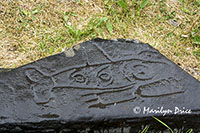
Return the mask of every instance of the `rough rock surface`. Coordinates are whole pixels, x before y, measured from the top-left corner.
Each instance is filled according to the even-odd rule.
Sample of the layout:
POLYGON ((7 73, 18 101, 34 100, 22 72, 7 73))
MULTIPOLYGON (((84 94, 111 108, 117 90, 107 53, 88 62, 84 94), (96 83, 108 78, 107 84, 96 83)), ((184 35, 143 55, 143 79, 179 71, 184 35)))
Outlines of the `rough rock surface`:
POLYGON ((200 131, 198 127, 200 123, 200 82, 188 74, 149 45, 133 40, 125 40, 121 39, 111 40, 96 39, 82 43, 62 53, 45 58, 18 68, 9 70, 0 69, 0 131, 27 132, 87 132, 136 132, 147 124, 151 124, 152 131, 166 128, 153 119, 152 115, 162 120, 174 128, 185 130, 192 128, 196 131, 200 131))

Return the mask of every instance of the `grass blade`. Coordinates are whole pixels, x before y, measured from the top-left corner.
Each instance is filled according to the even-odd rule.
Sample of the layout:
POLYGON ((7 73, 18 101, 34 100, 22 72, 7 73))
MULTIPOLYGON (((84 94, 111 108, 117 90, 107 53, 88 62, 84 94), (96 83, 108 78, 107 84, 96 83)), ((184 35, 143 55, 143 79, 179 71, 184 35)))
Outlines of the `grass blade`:
POLYGON ((126 7, 128 7, 127 3, 123 0, 120 1, 116 3, 118 4, 118 5, 123 8, 127 10, 129 9, 126 7))
POLYGON ((68 16, 66 14, 63 18, 65 21, 66 22, 68 22, 68 16))
POLYGON ((192 133, 193 131, 193 129, 189 129, 186 133, 192 133))
POLYGON ((141 133, 146 133, 148 130, 150 126, 148 124, 141 133))
POLYGON ((113 30, 113 27, 111 23, 109 22, 111 21, 107 21, 106 24, 106 26, 110 34, 112 34, 113 30))
POLYGON ((141 10, 142 8, 146 7, 147 3, 148 5, 148 0, 142 0, 142 3, 140 5, 141 10))
POLYGON ((172 132, 170 133, 173 133, 173 130, 166 124, 157 118, 153 116, 152 115, 153 118, 162 124, 166 127, 172 132))

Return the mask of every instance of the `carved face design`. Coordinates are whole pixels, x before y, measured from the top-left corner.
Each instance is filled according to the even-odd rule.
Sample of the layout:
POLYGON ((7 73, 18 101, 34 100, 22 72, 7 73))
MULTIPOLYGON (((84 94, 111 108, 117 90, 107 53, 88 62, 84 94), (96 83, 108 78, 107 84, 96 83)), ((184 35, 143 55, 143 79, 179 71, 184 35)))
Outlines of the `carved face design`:
POLYGON ((29 81, 29 82, 33 83, 30 88, 32 89, 30 90, 33 90, 34 99, 36 103, 43 104, 41 103, 46 103, 48 102, 50 97, 51 97, 51 88, 52 88, 54 84, 52 78, 49 76, 45 75, 40 71, 36 69, 30 68, 31 69, 27 69, 26 74, 27 78, 29 81))
MULTIPOLYGON (((105 108, 105 107, 117 104, 134 100, 139 97, 140 98, 149 98, 156 97, 174 95, 174 94, 185 93, 181 86, 177 87, 179 81, 171 77, 170 76, 170 72, 167 76, 163 73, 167 73, 171 70, 167 66, 168 64, 157 51, 150 49, 152 48, 146 47, 144 51, 142 48, 138 47, 140 51, 139 53, 131 51, 127 48, 123 53, 123 47, 119 46, 119 53, 110 49, 100 47, 96 42, 95 47, 104 55, 106 59, 103 63, 99 64, 91 64, 95 62, 91 59, 87 58, 87 63, 92 65, 78 64, 75 66, 67 66, 60 70, 56 70, 55 72, 51 73, 45 73, 40 70, 40 68, 28 68, 26 75, 31 83, 31 88, 33 91, 35 102, 38 104, 45 104, 52 100, 50 99, 53 97, 57 103, 61 103, 61 105, 64 103, 62 99, 68 99, 65 101, 75 100, 82 101, 83 104, 87 104, 89 108, 105 108), (71 98, 71 93, 74 94, 71 98)), ((86 51, 86 55, 90 52, 86 51)))
POLYGON ((152 64, 147 64, 139 62, 140 61, 130 60, 132 61, 120 62, 113 63, 111 64, 97 65, 85 67, 82 67, 64 71, 63 72, 59 74, 54 76, 58 85, 57 87, 62 86, 79 88, 88 89, 110 89, 108 88, 116 89, 120 87, 124 87, 135 84, 139 81, 149 80, 153 78, 155 74, 153 70, 151 69, 153 68, 152 64))
POLYGON ((176 87, 178 82, 173 79, 166 79, 160 80, 155 73, 167 65, 151 61, 144 61, 140 60, 130 59, 130 60, 101 64, 86 66, 82 66, 70 68, 52 73, 53 74, 47 74, 41 71, 36 68, 28 68, 26 72, 27 77, 31 83, 31 88, 33 91, 34 99, 37 104, 45 104, 49 102, 52 97, 56 94, 63 93, 62 91, 58 92, 59 88, 64 89, 81 90, 76 92, 81 92, 79 96, 84 99, 84 102, 87 103, 89 108, 104 108, 108 106, 116 104, 133 100, 138 96, 141 97, 154 97, 171 95, 180 93, 184 93, 180 86, 179 88, 176 87), (175 85, 169 86, 168 82, 173 82, 171 81, 175 82, 175 85), (166 89, 167 84, 171 89, 173 90, 166 89), (158 90, 163 87, 162 91, 158 90), (176 90, 172 88, 177 88, 176 90), (121 96, 119 99, 119 94, 121 96))
POLYGON ((86 87, 86 86, 90 87, 94 86, 93 87, 103 86, 102 87, 108 86, 113 83, 113 79, 112 74, 111 67, 110 65, 106 65, 99 68, 94 68, 90 67, 86 68, 72 70, 71 75, 70 73, 69 79, 71 82, 71 84, 81 85, 86 87))
POLYGON ((104 66, 96 67, 88 67, 80 69, 77 69, 70 71, 69 79, 68 83, 71 85, 72 85, 89 88, 97 88, 101 87, 103 88, 112 84, 114 80, 113 75, 113 71, 111 69, 111 65, 102 65, 104 66))

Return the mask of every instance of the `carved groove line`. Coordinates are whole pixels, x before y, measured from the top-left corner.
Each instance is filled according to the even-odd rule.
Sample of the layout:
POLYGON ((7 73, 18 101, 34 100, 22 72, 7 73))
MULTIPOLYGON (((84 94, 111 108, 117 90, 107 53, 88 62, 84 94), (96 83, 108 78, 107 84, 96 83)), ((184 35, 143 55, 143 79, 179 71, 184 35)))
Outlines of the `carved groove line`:
MULTIPOLYGON (((156 94, 158 93, 156 89, 155 88, 157 88, 158 89, 155 84, 160 83, 164 84, 165 87, 166 83, 164 81, 171 83, 171 81, 166 79, 156 81, 148 83, 144 85, 140 85, 139 87, 135 87, 135 83, 130 80, 131 84, 119 86, 117 87, 106 87, 113 83, 112 74, 111 76, 109 72, 104 72, 105 69, 109 69, 111 71, 108 66, 101 68, 101 66, 106 65, 112 65, 126 61, 126 62, 131 61, 139 61, 143 63, 156 63, 168 65, 167 64, 166 62, 158 61, 147 60, 134 58, 127 59, 123 59, 116 61, 113 60, 99 45, 95 43, 95 45, 104 55, 110 62, 107 62, 98 64, 89 65, 89 61, 87 53, 86 56, 87 61, 86 64, 74 66, 70 68, 65 68, 61 70, 59 70, 50 74, 47 74, 43 72, 37 67, 27 67, 27 70, 25 73, 29 80, 32 81, 32 89, 34 92, 34 96, 38 98, 38 102, 35 103, 40 104, 44 104, 48 103, 51 99, 53 95, 53 91, 58 88, 70 88, 95 91, 96 92, 90 92, 79 96, 83 97, 81 98, 86 98, 90 96, 97 96, 99 97, 105 94, 111 94, 123 92, 133 89, 133 93, 135 89, 136 90, 135 94, 136 94, 140 97, 147 98, 152 97, 156 97, 173 95, 181 93, 184 93, 184 90, 179 90, 174 92, 171 90, 166 90, 166 93, 161 92, 160 94, 156 94), (58 85, 54 77, 65 72, 72 70, 74 70, 70 75, 71 79, 77 79, 73 81, 82 84, 80 83, 85 83, 87 79, 85 78, 83 74, 75 74, 77 69, 82 69, 89 67, 100 67, 101 69, 97 72, 96 77, 107 83, 105 87, 91 87, 74 85, 66 84, 58 85), (42 78, 39 83, 31 77, 31 74, 34 75, 34 70, 36 73, 35 78, 42 78), (45 96, 46 99, 42 101, 42 98, 37 96, 42 95, 46 90, 47 92, 45 96), (41 85, 44 89, 46 87, 47 89, 42 92, 41 92, 35 88, 41 88, 41 85), (155 92, 155 94, 144 94, 142 93, 146 91, 155 92), (149 86, 151 86, 149 88, 155 87, 153 90, 148 90, 148 85, 149 86), (53 83, 52 85, 48 85, 48 84, 51 80, 53 83), (27 71, 32 72, 33 73, 27 73, 29 72, 27 71)), ((104 108, 111 105, 119 103, 127 102, 136 99, 136 97, 132 95, 132 98, 122 99, 118 101, 116 100, 113 102, 107 101, 109 102, 103 103, 101 102, 103 101, 99 101, 99 98, 94 97, 86 100, 85 103, 90 104, 88 107, 91 108, 104 108)), ((132 77, 136 80, 151 80, 155 77, 153 76, 146 78, 142 77, 142 78, 138 77, 132 73, 132 77)), ((144 50, 137 54, 141 55, 145 53, 156 54, 157 54, 157 52, 144 50)), ((140 65, 135 65, 135 67, 140 66, 144 66, 142 67, 148 68, 147 66, 138 64, 140 65)), ((176 81, 174 80, 175 81, 175 85, 176 85, 176 81)), ((152 59, 152 56, 148 56, 151 57, 152 59)), ((126 75, 125 78, 127 78, 126 75)))
MULTIPOLYGON (((60 70, 51 74, 51 76, 55 76, 59 74, 70 70, 75 69, 87 67, 91 66, 89 67, 94 67, 100 65, 105 65, 109 64, 122 62, 125 61, 134 61, 132 60, 140 61, 144 63, 159 63, 167 65, 167 64, 166 62, 158 61, 153 61, 141 59, 135 58, 128 58, 126 59, 120 59, 116 61, 111 60, 113 61, 110 62, 100 63, 93 64, 88 66, 89 63, 87 59, 87 61, 86 64, 76 66, 70 67, 72 68, 68 68, 61 70, 60 70)), ((109 55, 107 56, 110 58, 111 58, 109 55)), ((87 58, 89 57, 87 56, 86 56, 87 58)))
POLYGON ((146 98, 157 97, 168 96, 178 94, 184 93, 185 91, 182 86, 179 86, 178 81, 176 79, 169 77, 171 78, 165 79, 163 79, 142 85, 137 88, 136 94, 142 97, 146 98), (166 90, 168 91, 164 93, 163 92, 160 94, 158 94, 158 91, 163 91, 161 87, 164 87, 162 86, 166 86, 171 89, 166 90), (142 94, 143 90, 148 92, 145 92, 149 94, 142 94), (149 93, 154 92, 156 94, 151 94, 149 93), (174 81, 175 83, 175 84, 173 83, 174 81), (159 85, 160 87, 157 86, 159 85), (160 90, 157 90, 158 89, 160 90), (148 91, 149 89, 149 92, 148 91))
POLYGON ((114 62, 112 58, 106 53, 107 52, 102 49, 104 48, 102 48, 97 44, 99 43, 94 43, 96 47, 100 50, 109 61, 114 62))

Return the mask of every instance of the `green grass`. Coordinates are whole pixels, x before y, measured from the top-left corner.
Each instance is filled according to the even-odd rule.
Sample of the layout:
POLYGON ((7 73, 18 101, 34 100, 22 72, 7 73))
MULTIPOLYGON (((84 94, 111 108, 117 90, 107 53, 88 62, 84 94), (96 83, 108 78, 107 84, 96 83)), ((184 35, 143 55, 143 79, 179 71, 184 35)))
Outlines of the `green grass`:
POLYGON ((98 37, 106 39, 123 38, 136 39, 150 44, 157 49, 163 54, 179 65, 190 73, 196 78, 200 79, 200 0, 160 0, 156 1, 144 0, 96 0, 95 2, 90 0, 74 0, 70 1, 60 0, 37 0, 34 2, 26 0, 18 1, 12 1, 4 0, 0 2, 0 48, 0 67, 4 67, 8 68, 17 67, 31 62, 47 56, 61 52, 65 49, 82 42, 98 37))
MULTIPOLYGON (((154 119, 164 126, 172 133, 179 133, 177 132, 179 131, 175 132, 165 123, 157 118, 153 116, 152 116, 154 119)), ((147 133, 148 130, 150 126, 148 125, 139 133, 147 133)), ((185 132, 187 133, 192 133, 193 131, 193 129, 190 129, 185 132)))

